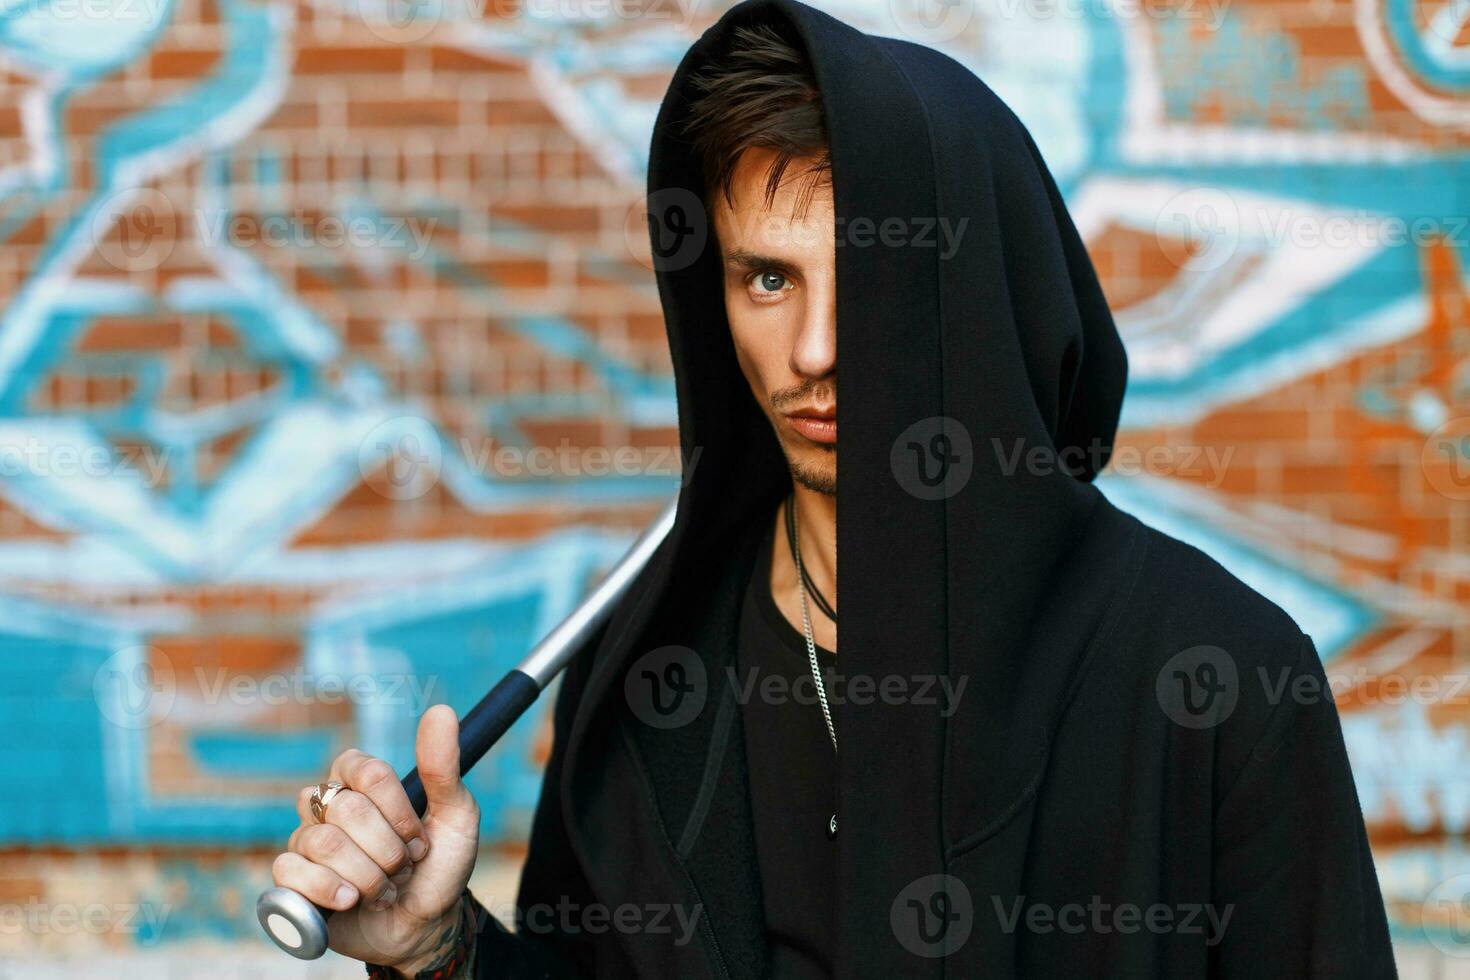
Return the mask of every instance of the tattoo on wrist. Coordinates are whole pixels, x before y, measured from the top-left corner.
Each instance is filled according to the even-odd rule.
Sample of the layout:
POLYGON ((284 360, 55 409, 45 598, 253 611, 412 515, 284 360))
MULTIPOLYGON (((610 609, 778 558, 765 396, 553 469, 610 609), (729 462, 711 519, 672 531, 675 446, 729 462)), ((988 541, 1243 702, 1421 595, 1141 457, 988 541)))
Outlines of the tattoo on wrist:
POLYGON ((446 965, 445 961, 451 957, 459 943, 463 929, 463 896, 456 902, 454 916, 442 930, 438 938, 430 947, 430 951, 427 955, 428 960, 415 974, 426 971, 434 971, 442 968, 446 965))
POLYGON ((443 928, 425 955, 390 968, 367 963, 368 976, 373 980, 461 980, 472 976, 477 926, 473 912, 474 905, 467 888, 461 895, 455 907, 454 914, 443 928))

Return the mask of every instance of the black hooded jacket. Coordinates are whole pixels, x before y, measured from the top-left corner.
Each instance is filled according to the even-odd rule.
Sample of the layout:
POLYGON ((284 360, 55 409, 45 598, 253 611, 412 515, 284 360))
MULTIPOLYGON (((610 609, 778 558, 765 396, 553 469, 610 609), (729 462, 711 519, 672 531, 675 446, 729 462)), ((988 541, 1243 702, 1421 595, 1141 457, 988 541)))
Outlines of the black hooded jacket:
POLYGON ((717 243, 667 239, 698 213, 701 167, 676 128, 692 97, 690 79, 737 23, 773 18, 807 48, 824 98, 838 232, 840 663, 845 674, 947 677, 965 693, 947 718, 933 703, 845 705, 837 759, 841 822, 832 949, 838 977, 1394 977, 1385 914, 1335 708, 1315 646, 1288 615, 1198 551, 1117 510, 1090 482, 1108 458, 1126 382, 1126 358, 1091 262, 1029 132, 981 79, 947 56, 915 43, 867 35, 797 0, 744 0, 694 43, 676 71, 655 127, 648 180, 658 280, 674 367, 686 474, 673 529, 603 631, 567 668, 556 701, 554 743, 522 878, 517 936, 488 925, 478 941, 477 976, 762 977, 767 959, 739 709, 729 675, 739 603, 761 532, 791 481, 784 459, 738 368, 725 315, 717 243), (677 725, 650 724, 628 677, 666 669, 673 656, 694 706, 677 725), (953 252, 918 238, 941 220, 964 230, 953 252))

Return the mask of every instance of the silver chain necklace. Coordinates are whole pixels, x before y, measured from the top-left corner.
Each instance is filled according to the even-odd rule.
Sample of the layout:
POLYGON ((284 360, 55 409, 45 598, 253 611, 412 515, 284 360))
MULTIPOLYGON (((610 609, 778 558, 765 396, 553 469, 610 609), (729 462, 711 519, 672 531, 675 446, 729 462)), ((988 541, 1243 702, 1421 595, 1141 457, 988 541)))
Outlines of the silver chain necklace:
MULTIPOLYGON (((793 555, 796 566, 801 606, 804 635, 808 653, 810 668, 818 695, 820 705, 835 755, 837 751, 835 729, 817 657, 808 604, 808 598, 803 575, 799 537, 799 523, 797 519, 793 500, 787 505, 792 507, 793 555)), ((834 839, 837 833, 837 817, 834 811, 830 817, 827 829, 828 839, 834 839)))

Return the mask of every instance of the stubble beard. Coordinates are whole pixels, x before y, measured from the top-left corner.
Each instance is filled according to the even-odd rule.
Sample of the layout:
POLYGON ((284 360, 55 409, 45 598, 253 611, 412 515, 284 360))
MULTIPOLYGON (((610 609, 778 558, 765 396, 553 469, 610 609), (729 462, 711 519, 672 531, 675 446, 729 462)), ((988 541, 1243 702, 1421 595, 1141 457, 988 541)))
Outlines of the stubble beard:
POLYGON ((820 450, 825 454, 832 457, 830 465, 815 467, 802 464, 788 455, 788 464, 794 480, 806 489, 822 494, 835 497, 837 491, 836 482, 835 448, 820 450))
POLYGON ((836 444, 825 444, 805 443, 826 457, 822 465, 816 466, 807 465, 794 458, 791 447, 781 435, 781 428, 778 420, 783 406, 800 402, 819 390, 824 391, 835 384, 835 379, 827 378, 820 380, 809 379, 794 387, 775 392, 768 396, 768 406, 767 413, 794 480, 806 489, 829 496, 836 496, 836 444))

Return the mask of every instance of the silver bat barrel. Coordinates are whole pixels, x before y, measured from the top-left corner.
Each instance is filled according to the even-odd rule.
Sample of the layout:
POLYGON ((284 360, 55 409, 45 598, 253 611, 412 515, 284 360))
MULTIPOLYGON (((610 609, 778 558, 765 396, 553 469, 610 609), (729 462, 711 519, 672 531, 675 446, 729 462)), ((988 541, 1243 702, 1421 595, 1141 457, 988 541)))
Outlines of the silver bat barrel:
MULTIPOLYGON (((673 527, 677 503, 676 496, 638 537, 629 550, 568 617, 559 624, 460 721, 461 774, 466 773, 478 762, 532 703, 575 654, 608 619, 616 605, 673 527)), ((328 943, 327 918, 333 911, 321 908, 293 890, 278 886, 263 891, 257 902, 257 919, 270 937, 283 950, 300 959, 317 959, 326 951, 328 943)), ((422 816, 426 807, 426 797, 416 768, 404 778, 403 785, 417 813, 422 816)))

